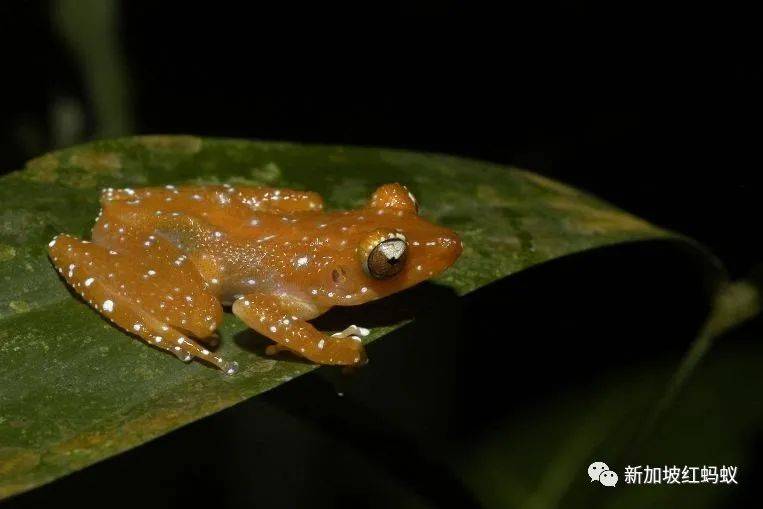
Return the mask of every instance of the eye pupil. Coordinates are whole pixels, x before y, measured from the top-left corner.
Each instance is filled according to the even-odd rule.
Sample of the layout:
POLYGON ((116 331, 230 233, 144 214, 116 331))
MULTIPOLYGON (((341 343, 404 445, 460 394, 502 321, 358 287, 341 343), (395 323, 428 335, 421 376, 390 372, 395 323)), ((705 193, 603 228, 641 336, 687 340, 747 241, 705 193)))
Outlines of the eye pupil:
POLYGON ((384 279, 394 276, 402 270, 407 254, 407 246, 404 240, 398 239, 389 239, 379 243, 371 252, 368 257, 367 264, 368 273, 373 277, 379 279, 384 279))

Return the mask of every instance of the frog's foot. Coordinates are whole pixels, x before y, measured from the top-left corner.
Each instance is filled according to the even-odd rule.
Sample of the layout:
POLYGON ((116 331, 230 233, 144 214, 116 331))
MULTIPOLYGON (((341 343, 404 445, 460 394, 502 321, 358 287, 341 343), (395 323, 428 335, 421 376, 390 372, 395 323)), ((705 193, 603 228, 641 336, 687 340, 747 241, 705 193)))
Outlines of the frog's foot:
MULTIPOLYGON (((365 363, 366 355, 359 338, 351 335, 355 330, 349 331, 350 337, 329 336, 319 331, 306 321, 290 313, 288 305, 274 295, 250 294, 238 299, 232 306, 232 311, 250 327, 277 343, 266 349, 267 354, 274 354, 286 350, 320 364, 345 365, 357 365, 365 363)), ((356 328, 359 333, 361 328, 356 328)))
MULTIPOLYGON (((137 335, 153 346, 170 352, 183 361, 189 361, 194 357, 207 361, 229 374, 237 372, 237 363, 225 361, 191 339, 180 330, 199 330, 193 318, 185 319, 191 313, 207 313, 211 316, 218 316, 215 307, 220 305, 210 296, 203 293, 203 288, 192 288, 189 282, 174 278, 167 266, 163 265, 159 259, 148 257, 138 257, 131 253, 122 254, 104 247, 66 235, 60 235, 49 244, 49 254, 58 271, 75 291, 104 317, 131 334, 137 335), (176 305, 182 301, 182 306, 176 305)), ((207 326, 206 335, 211 334, 207 326)))
MULTIPOLYGON (((370 333, 369 329, 364 328, 353 324, 349 326, 344 330, 331 335, 332 338, 348 338, 359 343, 363 342, 361 338, 366 336, 370 333)), ((345 372, 348 372, 349 368, 347 366, 345 372)))

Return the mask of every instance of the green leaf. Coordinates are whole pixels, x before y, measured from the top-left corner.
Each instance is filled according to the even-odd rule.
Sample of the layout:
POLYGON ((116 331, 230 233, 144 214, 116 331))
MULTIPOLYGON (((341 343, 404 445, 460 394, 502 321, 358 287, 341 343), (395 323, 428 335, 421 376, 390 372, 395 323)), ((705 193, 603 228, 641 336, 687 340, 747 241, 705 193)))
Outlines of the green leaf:
MULTIPOLYGON (((618 243, 652 239, 666 239, 691 244, 588 195, 532 173, 493 164, 447 156, 390 150, 209 139, 186 136, 150 136, 96 142, 42 156, 29 162, 24 170, 0 177, 0 498, 24 491, 142 443, 288 381, 316 368, 306 362, 268 359, 240 338, 254 335, 229 313, 221 330, 221 352, 242 367, 233 378, 200 363, 186 365, 114 328, 67 291, 46 258, 46 244, 56 233, 65 232, 87 237, 98 210, 99 188, 107 187, 195 183, 286 186, 320 192, 330 208, 360 207, 378 184, 397 181, 407 184, 422 204, 421 215, 457 230, 466 245, 461 260, 435 281, 461 295, 525 268, 572 253, 618 243)), ((402 324, 392 323, 373 329, 370 342, 402 324)))

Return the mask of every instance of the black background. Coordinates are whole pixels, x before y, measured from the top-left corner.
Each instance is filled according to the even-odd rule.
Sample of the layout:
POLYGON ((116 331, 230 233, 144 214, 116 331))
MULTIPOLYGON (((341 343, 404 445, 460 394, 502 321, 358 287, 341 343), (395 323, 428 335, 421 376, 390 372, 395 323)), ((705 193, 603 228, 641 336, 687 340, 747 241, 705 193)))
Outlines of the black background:
MULTIPOLYGON (((746 275, 762 258, 757 247, 762 209, 758 185, 761 102, 760 58, 751 54, 750 14, 727 7, 705 12, 675 8, 567 2, 562 5, 508 3, 500 11, 484 3, 432 2, 326 5, 129 1, 120 5, 119 28, 134 103, 135 133, 176 133, 406 148, 463 155, 527 168, 592 192, 641 217, 699 240, 720 257, 734 278, 746 275)), ((462 303, 437 297, 451 318, 439 327, 451 341, 413 346, 393 337, 371 348, 374 363, 355 386, 357 401, 411 412, 399 421, 415 429, 405 436, 461 443, 499 418, 479 402, 488 386, 513 402, 499 414, 518 413, 567 384, 587 387, 593 381, 582 373, 599 365, 596 349, 576 349, 581 342, 605 341, 615 330, 622 345, 637 341, 643 348, 618 347, 607 363, 633 366, 657 349, 662 358, 679 359, 706 311, 706 290, 694 267, 657 248, 631 251, 582 262, 582 269, 544 268, 498 284, 462 303), (456 362, 469 354, 476 338, 495 335, 495 323, 483 323, 479 316, 499 314, 507 307, 515 311, 510 323, 518 338, 529 333, 537 342, 493 345, 472 371, 456 362), (559 355, 540 366, 506 359, 538 359, 553 340, 559 355), (516 390, 539 370, 555 373, 532 383, 533 392, 516 390), (595 308, 602 321, 581 325, 577 319, 595 308), (407 408, 398 396, 409 391, 416 408, 407 408), (607 297, 624 289, 625 296, 613 302, 607 297), (438 348, 437 362, 421 365, 438 348), (633 320, 634 307, 649 320, 633 320), (555 320, 544 320, 550 306, 555 320), (557 289, 549 303, 547 288, 557 289)), ((325 486, 326 469, 350 478, 355 452, 334 452, 334 444, 289 427, 293 416, 309 417, 323 431, 343 426, 331 420, 355 411, 358 437, 346 428, 339 439, 369 453, 426 499, 440 505, 462 499, 455 480, 411 452, 409 466, 401 466, 400 453, 411 448, 344 400, 336 401, 336 387, 312 375, 113 460, 14 501, 18 506, 78 498, 83 493, 122 492, 124 504, 184 505, 192 501, 245 506, 254 500, 287 507, 292 503, 384 506, 389 494, 348 482, 325 486), (273 450, 303 458, 308 441, 315 456, 337 454, 331 461, 308 463, 323 472, 314 483, 306 466, 293 466, 273 450), (233 473, 240 479, 232 488, 222 478, 233 473), (150 466, 157 472, 149 480, 142 478, 150 466), (226 495, 214 495, 221 482, 226 495)), ((0 172, 20 168, 27 159, 51 148, 47 124, 51 100, 62 94, 84 102, 88 129, 93 129, 88 93, 77 63, 52 27, 49 2, 8 2, 1 7, 3 52, 0 129, 0 172), (32 146, 19 142, 19 125, 34 125, 42 134, 32 146)))
MULTIPOLYGON (((751 15, 735 9, 695 10, 603 6, 584 2, 509 4, 501 11, 485 3, 409 2, 368 7, 288 3, 247 5, 141 1, 121 4, 118 24, 135 105, 136 133, 177 133, 399 147, 464 155, 525 167, 587 189, 647 219, 697 238, 715 250, 736 273, 743 273, 760 258, 749 245, 761 211, 754 183, 760 165, 761 71, 752 47, 751 15)), ((6 2, 2 7, 4 54, 0 169, 13 170, 36 153, 24 153, 13 130, 23 123, 39 125, 44 133, 51 99, 58 94, 76 97, 88 105, 88 96, 75 61, 52 26, 47 2, 6 2)), ((37 150, 48 150, 43 137, 37 150)))

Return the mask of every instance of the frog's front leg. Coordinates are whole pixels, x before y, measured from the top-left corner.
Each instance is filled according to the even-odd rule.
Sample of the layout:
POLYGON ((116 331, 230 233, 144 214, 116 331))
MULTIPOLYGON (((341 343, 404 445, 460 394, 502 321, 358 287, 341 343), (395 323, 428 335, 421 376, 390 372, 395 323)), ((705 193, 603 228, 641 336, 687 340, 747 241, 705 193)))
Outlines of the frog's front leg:
POLYGON ((235 301, 232 307, 233 312, 250 327, 277 343, 276 350, 288 350, 311 361, 322 364, 343 365, 357 365, 366 362, 366 354, 358 336, 341 337, 341 335, 330 336, 321 332, 299 315, 306 317, 304 312, 300 313, 306 307, 294 300, 273 295, 261 294, 248 294, 235 301))
POLYGON ((123 329, 142 338, 149 344, 172 353, 182 360, 188 361, 196 357, 211 363, 230 375, 238 369, 235 362, 227 362, 189 337, 188 332, 199 338, 208 337, 221 318, 222 310, 218 301, 204 289, 200 278, 166 260, 163 256, 172 246, 158 238, 156 243, 138 252, 134 246, 121 246, 119 251, 66 235, 59 235, 49 245, 50 257, 60 273, 74 290, 104 317, 123 329))

